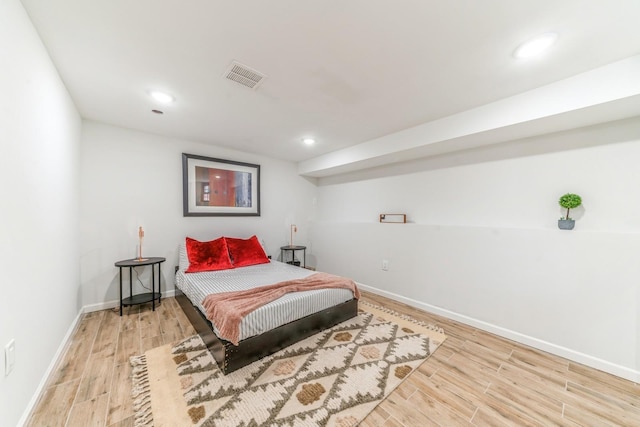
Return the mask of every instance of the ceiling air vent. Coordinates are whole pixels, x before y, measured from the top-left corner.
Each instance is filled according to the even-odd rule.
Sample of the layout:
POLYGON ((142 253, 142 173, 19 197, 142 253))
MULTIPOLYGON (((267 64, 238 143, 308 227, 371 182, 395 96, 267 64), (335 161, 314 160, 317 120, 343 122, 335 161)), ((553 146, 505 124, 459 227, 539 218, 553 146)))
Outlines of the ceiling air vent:
POLYGON ((237 83, 255 90, 266 77, 265 75, 240 63, 233 61, 225 73, 224 77, 237 83))

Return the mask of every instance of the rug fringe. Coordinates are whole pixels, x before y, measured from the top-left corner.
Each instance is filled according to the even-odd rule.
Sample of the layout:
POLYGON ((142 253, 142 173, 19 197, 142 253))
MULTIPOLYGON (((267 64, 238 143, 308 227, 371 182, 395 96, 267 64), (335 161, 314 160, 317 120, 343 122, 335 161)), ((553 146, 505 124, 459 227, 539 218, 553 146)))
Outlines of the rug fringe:
POLYGON ((444 329, 440 327, 420 321, 415 319, 410 316, 399 313, 393 310, 364 301, 360 300, 359 304, 367 305, 373 308, 411 322, 438 333, 445 334, 444 329))
POLYGON ((130 363, 132 367, 132 396, 134 400, 133 404, 134 414, 134 427, 142 427, 153 426, 153 418, 151 408, 151 397, 148 373, 147 362, 144 354, 139 356, 134 356, 130 358, 130 363))

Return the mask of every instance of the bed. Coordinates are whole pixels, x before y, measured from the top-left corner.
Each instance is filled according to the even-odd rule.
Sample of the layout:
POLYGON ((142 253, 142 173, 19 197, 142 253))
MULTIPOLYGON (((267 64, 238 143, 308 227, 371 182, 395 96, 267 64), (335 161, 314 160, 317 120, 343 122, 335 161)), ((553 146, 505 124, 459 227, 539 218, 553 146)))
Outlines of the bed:
MULTIPOLYGON (((231 264, 231 268, 222 268, 212 271, 191 271, 193 264, 189 259, 187 246, 190 241, 181 244, 179 250, 179 264, 176 268, 176 298, 192 325, 208 347, 222 372, 227 374, 298 341, 357 315, 357 300, 350 289, 321 289, 289 293, 260 307, 242 318, 239 331, 240 339, 237 345, 221 337, 219 330, 205 315, 208 311, 202 306, 206 295, 223 292, 240 291, 296 279, 303 279, 313 275, 314 271, 269 259, 254 265, 231 264)), ((230 254, 238 251, 230 246, 230 254)), ((230 257, 237 261, 240 256, 230 257)), ((254 244, 258 240, 253 236, 254 244)))

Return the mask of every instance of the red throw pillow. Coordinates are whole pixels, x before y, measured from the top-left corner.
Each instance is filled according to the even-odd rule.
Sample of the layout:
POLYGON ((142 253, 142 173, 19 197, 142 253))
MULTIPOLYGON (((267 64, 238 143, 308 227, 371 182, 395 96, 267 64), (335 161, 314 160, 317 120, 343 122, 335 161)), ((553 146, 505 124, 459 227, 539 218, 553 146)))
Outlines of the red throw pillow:
POLYGON ((248 239, 242 239, 225 237, 229 251, 230 257, 234 267, 240 267, 261 264, 270 262, 257 237, 255 235, 248 239))
POLYGON ((202 242, 186 237, 186 249, 189 262, 189 267, 184 271, 187 273, 222 270, 234 268, 230 258, 226 242, 224 236, 215 240, 207 242, 202 242))

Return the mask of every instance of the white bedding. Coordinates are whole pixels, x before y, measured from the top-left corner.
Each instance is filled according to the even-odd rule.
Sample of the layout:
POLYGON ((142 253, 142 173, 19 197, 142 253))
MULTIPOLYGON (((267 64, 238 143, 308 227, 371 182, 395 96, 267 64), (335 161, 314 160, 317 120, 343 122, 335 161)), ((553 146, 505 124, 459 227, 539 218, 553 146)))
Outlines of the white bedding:
MULTIPOLYGON (((273 284, 287 280, 307 277, 315 272, 273 260, 269 263, 226 270, 195 273, 183 273, 187 267, 181 260, 176 277, 177 286, 201 312, 206 313, 201 304, 206 295, 213 293, 244 290, 260 286, 273 284)), ((323 289, 311 291, 290 293, 264 306, 249 314, 243 319, 240 329, 240 336, 241 340, 257 335, 285 324, 352 299, 353 295, 350 290, 342 289, 323 289)), ((215 333, 219 335, 217 328, 213 324, 215 333)))

